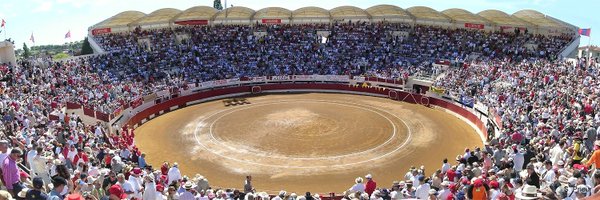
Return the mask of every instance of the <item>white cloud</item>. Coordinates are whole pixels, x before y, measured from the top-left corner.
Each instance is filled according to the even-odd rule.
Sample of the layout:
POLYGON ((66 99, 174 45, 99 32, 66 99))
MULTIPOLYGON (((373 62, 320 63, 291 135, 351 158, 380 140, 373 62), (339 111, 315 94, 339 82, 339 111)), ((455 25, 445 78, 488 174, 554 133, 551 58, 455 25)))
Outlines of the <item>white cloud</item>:
POLYGON ((57 0, 55 1, 59 4, 68 4, 72 6, 77 8, 81 8, 84 4, 87 1, 77 0, 57 0))
POLYGON ((39 2, 38 0, 38 6, 33 9, 32 12, 36 13, 41 12, 46 12, 51 10, 53 5, 54 4, 50 1, 43 1, 39 2))

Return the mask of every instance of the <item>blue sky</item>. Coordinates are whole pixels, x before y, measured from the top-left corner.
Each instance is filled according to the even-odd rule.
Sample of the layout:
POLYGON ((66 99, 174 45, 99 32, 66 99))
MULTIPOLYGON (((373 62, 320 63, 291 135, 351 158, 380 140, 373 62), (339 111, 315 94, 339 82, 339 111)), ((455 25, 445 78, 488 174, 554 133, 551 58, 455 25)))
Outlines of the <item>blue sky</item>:
MULTIPOLYGON (((5 30, 0 35, 0 39, 6 33, 6 37, 14 39, 17 47, 21 49, 23 41, 31 45, 30 37, 33 32, 37 45, 48 44, 61 44, 70 40, 63 37, 70 29, 73 41, 83 39, 87 33, 87 28, 92 25, 123 11, 130 10, 136 10, 148 13, 161 8, 171 7, 182 10, 199 5, 205 5, 212 6, 214 0, 0 0, 0 17, 7 22, 5 30)), ((598 35, 597 39, 591 41, 595 45, 600 45, 600 1, 594 0, 573 1, 569 0, 471 0, 467 1, 435 0, 302 0, 294 1, 272 0, 228 0, 228 4, 232 4, 236 6, 245 6, 257 10, 261 8, 275 6, 287 8, 291 10, 307 6, 316 6, 328 9, 344 5, 351 5, 364 8, 379 4, 391 4, 406 8, 414 6, 427 6, 440 11, 450 8, 462 8, 475 13, 488 9, 497 9, 511 14, 522 9, 533 9, 583 28, 592 27, 592 36, 598 35)), ((588 37, 583 37, 581 41, 582 45, 588 45, 588 37)))

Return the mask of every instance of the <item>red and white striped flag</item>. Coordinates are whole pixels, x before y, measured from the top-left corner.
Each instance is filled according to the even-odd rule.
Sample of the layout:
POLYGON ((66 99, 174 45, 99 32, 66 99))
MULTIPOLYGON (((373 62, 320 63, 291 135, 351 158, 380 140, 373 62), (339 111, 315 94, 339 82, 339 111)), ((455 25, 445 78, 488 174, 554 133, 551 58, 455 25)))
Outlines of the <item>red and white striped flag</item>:
POLYGON ((65 40, 67 38, 71 38, 71 36, 70 29, 65 35, 65 40))
POLYGON ((35 41, 33 33, 32 32, 30 39, 34 44, 35 42, 35 41))
POLYGON ((2 19, 1 23, 1 27, 5 27, 5 23, 6 23, 4 19, 2 19))

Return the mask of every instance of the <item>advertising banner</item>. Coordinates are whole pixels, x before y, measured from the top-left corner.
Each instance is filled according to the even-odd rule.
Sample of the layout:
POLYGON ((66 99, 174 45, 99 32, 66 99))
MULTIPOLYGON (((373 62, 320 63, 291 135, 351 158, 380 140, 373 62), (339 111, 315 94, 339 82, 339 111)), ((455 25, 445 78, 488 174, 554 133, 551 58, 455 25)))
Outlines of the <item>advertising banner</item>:
POLYGON ((282 20, 280 19, 262 19, 262 23, 265 24, 281 24, 282 20))
POLYGON ((465 28, 481 29, 484 29, 485 25, 484 27, 484 24, 478 24, 470 23, 466 23, 464 24, 465 28))
POLYGON ((92 31, 92 35, 96 36, 94 35, 96 35, 108 33, 111 33, 111 28, 101 28, 97 29, 93 29, 92 31))

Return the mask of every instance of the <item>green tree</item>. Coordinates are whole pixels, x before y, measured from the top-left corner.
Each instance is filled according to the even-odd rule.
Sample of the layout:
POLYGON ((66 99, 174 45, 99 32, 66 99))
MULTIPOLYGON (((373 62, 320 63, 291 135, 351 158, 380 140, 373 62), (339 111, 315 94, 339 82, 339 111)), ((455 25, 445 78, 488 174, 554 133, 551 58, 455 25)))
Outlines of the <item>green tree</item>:
POLYGON ((91 47, 87 37, 85 37, 85 38, 82 45, 81 55, 93 54, 93 51, 91 47))
POLYGON ((26 43, 23 43, 23 53, 22 57, 25 58, 29 58, 31 55, 30 49, 27 47, 26 43))
POLYGON ((214 2, 213 7, 218 10, 223 10, 223 7, 221 3, 221 0, 214 0, 214 2))
POLYGON ((55 54, 53 57, 54 60, 61 60, 69 57, 71 56, 65 53, 57 53, 59 54, 55 54))

